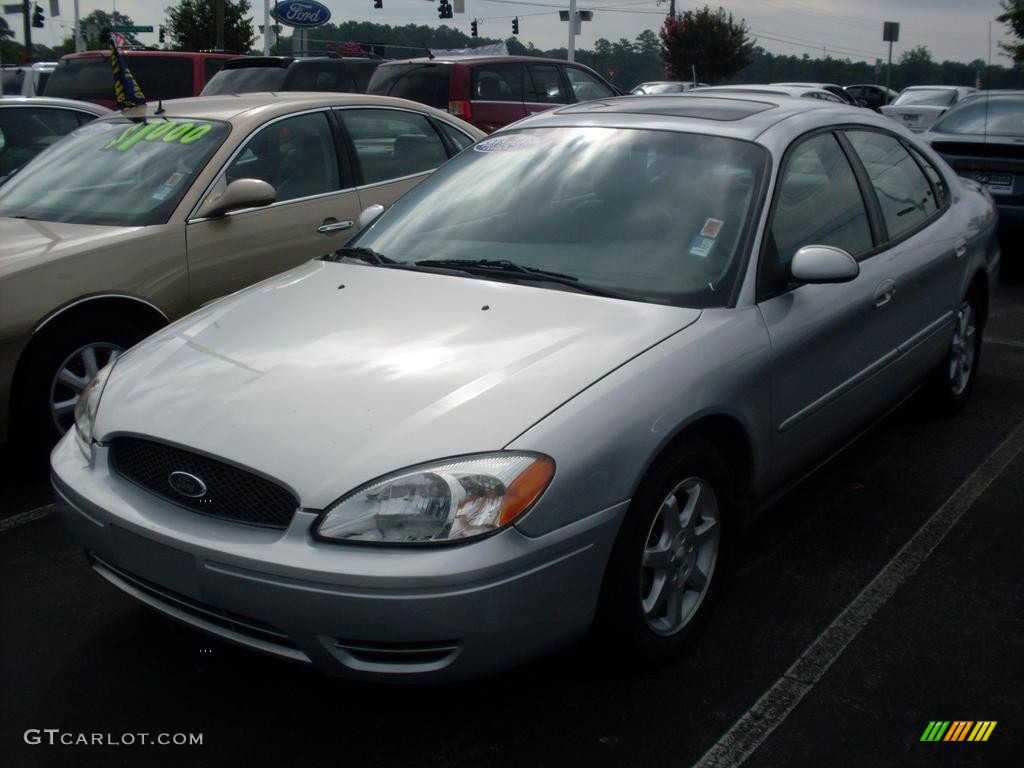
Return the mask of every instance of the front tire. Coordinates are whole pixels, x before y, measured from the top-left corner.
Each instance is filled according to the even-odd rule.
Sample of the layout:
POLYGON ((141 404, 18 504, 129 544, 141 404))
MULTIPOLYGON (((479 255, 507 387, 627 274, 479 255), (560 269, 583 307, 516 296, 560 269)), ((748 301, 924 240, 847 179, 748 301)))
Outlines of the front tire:
POLYGON ((57 440, 74 424, 74 407, 82 390, 96 372, 147 335, 147 330, 133 323, 101 317, 79 319, 49 330, 46 337, 29 351, 12 398, 12 431, 17 442, 34 458, 49 451, 57 440))
POLYGON ((714 447, 695 441, 660 460, 646 476, 631 504, 614 545, 604 579, 595 627, 599 639, 621 659, 623 652, 640 664, 660 664, 670 659, 691 643, 705 625, 717 600, 731 552, 735 514, 735 491, 730 473, 714 447))

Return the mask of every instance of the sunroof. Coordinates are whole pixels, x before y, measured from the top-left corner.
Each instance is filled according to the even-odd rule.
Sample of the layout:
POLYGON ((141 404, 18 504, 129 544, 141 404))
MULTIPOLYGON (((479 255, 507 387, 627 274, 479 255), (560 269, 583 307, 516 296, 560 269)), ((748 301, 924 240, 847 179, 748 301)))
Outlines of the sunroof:
POLYGON ((735 121, 776 107, 778 105, 765 101, 753 101, 746 99, 733 99, 670 95, 672 96, 631 96, 612 99, 605 101, 596 101, 573 105, 558 110, 559 114, 576 113, 619 113, 696 118, 720 121, 735 121))

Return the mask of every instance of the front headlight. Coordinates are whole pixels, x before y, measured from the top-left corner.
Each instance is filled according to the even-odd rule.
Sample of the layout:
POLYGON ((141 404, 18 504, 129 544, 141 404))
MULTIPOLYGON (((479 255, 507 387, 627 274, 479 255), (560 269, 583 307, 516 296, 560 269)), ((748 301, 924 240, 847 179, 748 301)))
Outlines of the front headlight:
POLYGON ((424 543, 460 540, 494 531, 513 522, 531 506, 549 485, 554 473, 554 461, 547 456, 522 453, 502 452, 452 460, 395 473, 347 495, 324 515, 317 528, 318 535, 329 539, 360 542, 399 543, 424 543))
POLYGON ((103 390, 115 363, 111 362, 99 371, 83 390, 75 406, 75 434, 78 445, 87 459, 92 459, 93 451, 93 429, 100 400, 103 390))

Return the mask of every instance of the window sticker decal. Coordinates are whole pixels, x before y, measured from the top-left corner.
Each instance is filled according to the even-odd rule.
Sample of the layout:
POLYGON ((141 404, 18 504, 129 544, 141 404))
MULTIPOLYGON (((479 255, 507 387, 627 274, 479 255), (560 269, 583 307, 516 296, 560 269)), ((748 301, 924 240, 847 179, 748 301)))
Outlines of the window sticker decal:
POLYGON ((473 147, 475 151, 484 153, 513 151, 533 148, 540 143, 540 139, 535 136, 523 134, 510 134, 512 135, 494 137, 482 140, 473 147))
POLYGON ((142 141, 154 141, 161 140, 166 143, 178 143, 184 145, 190 145, 200 140, 213 130, 213 124, 196 124, 192 122, 160 121, 135 125, 128 128, 115 139, 103 147, 104 150, 126 151, 142 141))

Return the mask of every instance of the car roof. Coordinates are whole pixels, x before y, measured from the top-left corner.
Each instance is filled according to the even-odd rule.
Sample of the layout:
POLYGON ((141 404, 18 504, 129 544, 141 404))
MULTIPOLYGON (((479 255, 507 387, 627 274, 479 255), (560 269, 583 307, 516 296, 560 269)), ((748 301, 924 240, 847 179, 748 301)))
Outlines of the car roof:
POLYGON ((589 69, 578 62, 568 62, 563 59, 527 56, 501 55, 474 55, 437 56, 431 57, 424 56, 383 62, 381 66, 417 63, 432 64, 449 64, 514 63, 571 64, 589 69))
MULTIPOLYGON (((191 58, 199 56, 207 56, 219 58, 235 58, 241 54, 219 51, 200 52, 190 51, 144 50, 125 48, 118 50, 124 55, 149 57, 154 56, 162 57, 191 58)), ((99 49, 95 50, 65 54, 60 60, 69 60, 88 58, 107 57, 111 55, 109 49, 99 49)))
POLYGON ((374 59, 369 57, 317 56, 238 56, 225 62, 224 69, 239 69, 251 67, 274 66, 285 68, 297 63, 311 62, 315 63, 326 62, 348 63, 357 62, 380 62, 380 59, 374 59))
POLYGON ((749 85, 737 85, 730 85, 703 87, 697 90, 702 92, 743 93, 753 93, 780 96, 802 97, 806 93, 816 91, 828 94, 828 92, 814 86, 790 84, 779 84, 765 85, 761 84, 749 85))
POLYGON ((546 111, 516 123, 514 127, 546 127, 587 125, 707 133, 749 140, 753 140, 775 125, 792 117, 820 114, 823 120, 832 115, 839 123, 854 120, 871 123, 871 116, 883 121, 889 120, 872 112, 845 104, 789 96, 763 95, 702 94, 705 89, 695 89, 683 93, 655 95, 636 95, 584 102, 546 111), (833 115, 838 109, 842 116, 833 115))
POLYGON ((221 120, 239 123, 260 123, 267 119, 300 111, 325 107, 369 106, 388 107, 417 111, 459 122, 447 113, 419 103, 397 98, 354 93, 330 92, 258 92, 253 93, 201 96, 159 101, 151 100, 145 104, 124 110, 123 114, 129 118, 152 117, 162 105, 161 117, 168 117, 221 120))
POLYGON ((88 112, 100 116, 113 114, 112 110, 97 104, 89 102, 62 98, 41 96, 30 97, 18 96, 5 96, 0 101, 0 107, 23 106, 41 106, 60 107, 88 112))

